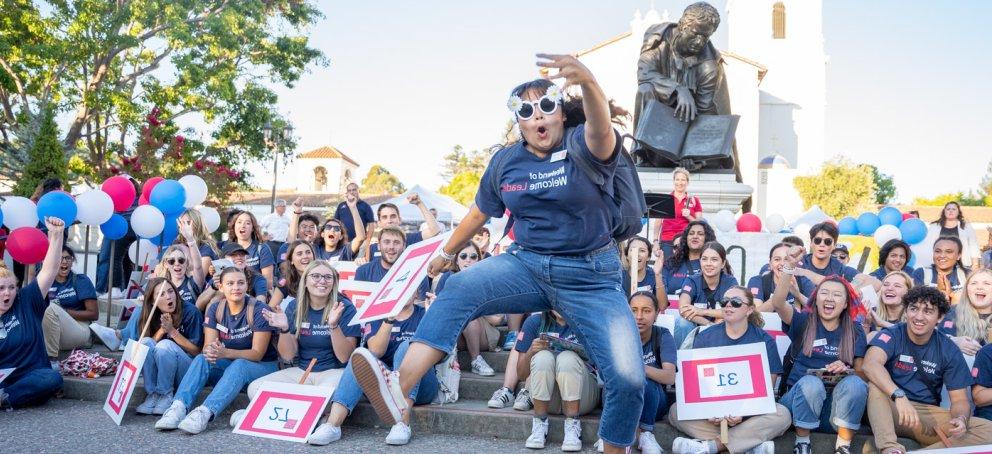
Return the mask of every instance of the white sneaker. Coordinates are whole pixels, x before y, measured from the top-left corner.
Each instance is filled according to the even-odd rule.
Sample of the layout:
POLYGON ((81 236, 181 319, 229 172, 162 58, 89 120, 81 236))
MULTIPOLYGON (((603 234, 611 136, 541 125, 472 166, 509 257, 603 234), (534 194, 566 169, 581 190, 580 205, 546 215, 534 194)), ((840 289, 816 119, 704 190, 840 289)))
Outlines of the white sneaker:
POLYGON ((118 335, 116 330, 106 327, 95 322, 94 322, 89 325, 90 329, 94 332, 104 345, 108 347, 112 352, 120 348, 122 342, 118 335))
POLYGON ((581 429, 580 420, 573 418, 566 418, 564 422, 564 434, 561 449, 564 452, 577 452, 582 450, 581 433, 581 429))
POLYGON ((317 427, 313 433, 308 437, 307 442, 308 444, 318 446, 324 446, 340 439, 342 434, 341 428, 328 423, 323 423, 317 427))
POLYGON ((412 432, 409 426, 402 422, 399 422, 393 425, 385 440, 387 445, 406 445, 410 440, 412 432))
POLYGON ((598 452, 600 453, 604 452, 604 443, 602 439, 598 439, 594 445, 594 449, 598 452))
POLYGON ((514 397, 511 390, 505 387, 502 387, 494 392, 487 404, 489 408, 499 409, 504 408, 510 404, 513 401, 514 397))
POLYGON ((138 414, 145 415, 149 415, 154 414, 154 410, 159 403, 160 397, 157 393, 148 393, 144 401, 137 407, 136 412, 138 414))
POLYGON ((367 348, 356 348, 351 355, 353 371, 356 379, 375 410, 380 419, 390 425, 394 425, 402 420, 402 413, 408 410, 406 399, 400 387, 398 372, 389 371, 367 348))
POLYGON ((746 452, 748 454, 775 454, 775 446, 773 441, 766 441, 751 449, 746 452))
POLYGON ((530 411, 533 407, 533 403, 530 396, 529 392, 526 388, 522 388, 517 394, 513 406, 514 409, 520 411, 530 411))
POLYGON ((57 360, 50 360, 50 367, 54 370, 61 373, 61 366, 59 361, 57 360))
POLYGON ((649 431, 643 431, 639 433, 638 442, 638 447, 643 454, 662 454, 664 451, 658 443, 653 433, 649 431))
POLYGON ((179 423, 178 428, 187 433, 195 435, 203 432, 206 428, 212 416, 211 410, 202 405, 197 407, 192 411, 179 423))
POLYGON ((161 393, 159 396, 158 401, 152 412, 153 415, 162 415, 168 410, 170 406, 173 401, 173 394, 174 393, 170 392, 163 395, 161 393))
POLYGON ((532 417, 532 433, 527 439, 525 445, 526 448, 535 449, 544 449, 548 433, 548 428, 549 424, 547 419, 543 420, 537 417, 532 417))
POLYGON ((482 376, 486 376, 487 377, 496 375, 493 369, 480 355, 473 359, 471 365, 472 373, 482 376))
POLYGON ((173 430, 177 428, 181 420, 186 416, 187 412, 185 405, 177 400, 172 402, 168 409, 164 413, 162 417, 155 423, 155 429, 162 430, 173 430))
POLYGON ((709 454, 709 448, 707 444, 698 440, 694 440, 681 437, 676 437, 673 443, 672 450, 674 454, 709 454))
POLYGON ((232 413, 231 418, 230 416, 229 423, 230 427, 235 428, 239 425, 246 413, 246 409, 241 409, 232 413))

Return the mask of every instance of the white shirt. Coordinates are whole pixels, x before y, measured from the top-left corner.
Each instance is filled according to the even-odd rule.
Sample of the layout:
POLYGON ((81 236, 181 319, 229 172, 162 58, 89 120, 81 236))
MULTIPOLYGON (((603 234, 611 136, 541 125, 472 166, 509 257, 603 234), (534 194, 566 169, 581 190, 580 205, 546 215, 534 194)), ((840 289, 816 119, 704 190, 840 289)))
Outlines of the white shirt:
POLYGON ((270 235, 272 241, 286 242, 288 236, 290 220, 287 212, 280 216, 276 211, 265 216, 260 222, 262 230, 270 235))

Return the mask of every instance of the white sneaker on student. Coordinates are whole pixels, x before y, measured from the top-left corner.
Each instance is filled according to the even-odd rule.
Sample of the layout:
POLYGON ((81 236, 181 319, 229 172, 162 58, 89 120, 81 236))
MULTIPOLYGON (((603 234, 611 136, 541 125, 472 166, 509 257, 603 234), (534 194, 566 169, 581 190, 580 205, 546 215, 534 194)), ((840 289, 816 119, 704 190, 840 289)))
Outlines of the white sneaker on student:
POLYGON ((171 391, 167 393, 159 395, 157 404, 152 411, 152 415, 163 415, 170 407, 174 397, 171 391))
POLYGON ((598 439, 594 445, 594 449, 598 452, 600 453, 604 452, 604 443, 602 439, 598 439))
POLYGON ((172 430, 176 429, 187 413, 187 409, 183 403, 177 400, 172 402, 168 409, 164 413, 162 417, 155 423, 155 429, 162 430, 172 430))
POLYGON ((674 454, 709 454, 709 448, 707 444, 698 440, 694 440, 681 437, 676 437, 673 443, 672 450, 674 454))
POLYGON ((392 426, 389 433, 386 438, 386 444, 391 445, 406 445, 410 440, 412 433, 411 428, 401 421, 392 426))
POLYGON ((114 351, 118 350, 122 344, 121 340, 118 336, 116 330, 106 327, 95 322, 94 322, 89 325, 90 329, 94 332, 101 341, 109 350, 114 351))
POLYGON ((212 416, 211 411, 206 407, 201 405, 197 407, 192 411, 179 423, 178 428, 187 433, 194 435, 203 432, 206 428, 212 416))
POLYGON ((235 428, 239 425, 246 413, 246 409, 241 409, 232 413, 231 418, 230 416, 229 423, 230 427, 235 428))
POLYGON ((512 402, 514 398, 511 389, 504 387, 502 387, 494 392, 487 404, 489 408, 499 409, 504 408, 512 402))
POLYGON ((138 414, 145 415, 149 415, 154 414, 154 410, 158 404, 160 397, 157 393, 150 393, 146 395, 145 400, 137 407, 136 412, 138 414))
POLYGON ((766 441, 746 451, 746 454, 775 454, 775 446, 773 441, 766 441))
POLYGON ((536 417, 532 417, 532 433, 527 439, 525 445, 526 448, 535 449, 544 449, 548 433, 548 419, 543 419, 536 417))
POLYGON ((317 427, 313 433, 308 437, 307 442, 309 445, 322 446, 327 445, 335 441, 340 440, 342 435, 341 428, 328 423, 323 423, 317 427))
POLYGON ((472 373, 482 376, 486 376, 487 377, 495 375, 495 372, 491 366, 485 361, 481 355, 474 358, 471 364, 472 373))
POLYGON ((367 348, 356 348, 351 356, 352 366, 356 379, 381 420, 388 424, 393 425, 402 420, 402 413, 408 410, 406 399, 400 387, 398 372, 389 371, 367 348))
POLYGON ((566 418, 564 422, 564 434, 561 449, 564 452, 577 452, 582 450, 581 433, 581 429, 580 420, 573 418, 566 418))
POLYGON ((653 433, 649 431, 643 431, 639 433, 638 442, 638 447, 643 454, 662 454, 664 451, 657 441, 653 433))
POLYGON ((514 410, 523 411, 528 411, 532 409, 533 405, 529 392, 526 388, 522 388, 517 394, 513 406, 514 410))

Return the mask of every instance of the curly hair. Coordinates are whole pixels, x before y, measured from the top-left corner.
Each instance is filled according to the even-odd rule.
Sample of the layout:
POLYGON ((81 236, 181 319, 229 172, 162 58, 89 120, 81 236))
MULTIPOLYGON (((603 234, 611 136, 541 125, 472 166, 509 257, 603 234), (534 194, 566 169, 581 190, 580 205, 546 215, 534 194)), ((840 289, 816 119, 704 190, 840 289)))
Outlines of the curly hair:
POLYGON ((928 304, 933 306, 938 310, 939 318, 941 318, 947 314, 950 309, 950 303, 946 295, 935 287, 927 286, 917 286, 908 291, 903 298, 903 305, 907 310, 911 305, 919 303, 924 305, 928 304))
MULTIPOLYGON (((564 125, 565 129, 577 126, 586 122, 582 97, 578 95, 573 95, 566 93, 562 102, 562 110, 565 117, 564 125)), ((530 81, 522 83, 511 90, 510 96, 518 96, 523 98, 526 93, 533 92, 543 96, 547 89, 555 83, 547 79, 535 79, 530 81)), ((621 107, 617 106, 611 98, 608 102, 611 120, 615 125, 622 125, 624 121, 630 119, 630 113, 621 107)), ((521 140, 519 134, 508 134, 515 137, 508 137, 506 142, 499 147, 506 147, 521 140)))

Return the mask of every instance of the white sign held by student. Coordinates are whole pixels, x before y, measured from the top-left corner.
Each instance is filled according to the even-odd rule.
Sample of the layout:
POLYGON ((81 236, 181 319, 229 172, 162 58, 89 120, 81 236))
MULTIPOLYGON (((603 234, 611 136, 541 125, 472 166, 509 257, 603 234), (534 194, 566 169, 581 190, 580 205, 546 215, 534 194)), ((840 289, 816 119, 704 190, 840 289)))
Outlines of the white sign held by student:
POLYGON ((374 282, 358 281, 353 279, 351 280, 341 280, 339 287, 339 291, 347 297, 354 305, 358 310, 366 303, 378 286, 379 282, 374 282))
POLYGON ((147 346, 129 339, 120 364, 103 407, 104 411, 113 419, 116 424, 120 425, 127 408, 149 350, 147 346))
POLYGON ((678 350, 676 387, 677 413, 680 420, 696 420, 728 416, 746 416, 772 413, 776 412, 765 343, 755 343, 742 345, 684 350, 678 350))
POLYGON ((16 368, 8 368, 4 369, 0 369, 0 384, 2 384, 4 380, 5 379, 13 373, 16 368))
POLYGON ((332 262, 331 266, 338 272, 341 283, 354 280, 355 275, 358 265, 352 261, 340 261, 336 262, 332 262))
POLYGON ((253 400, 250 403, 243 419, 233 431, 233 433, 304 443, 317 424, 334 391, 334 387, 321 387, 309 385, 269 382, 264 382, 253 400))
POLYGON ((350 326, 395 316, 401 311, 404 305, 417 291, 421 283, 427 276, 430 261, 439 255, 442 247, 453 232, 447 232, 407 247, 385 275, 371 298, 358 311, 351 321, 350 326))

